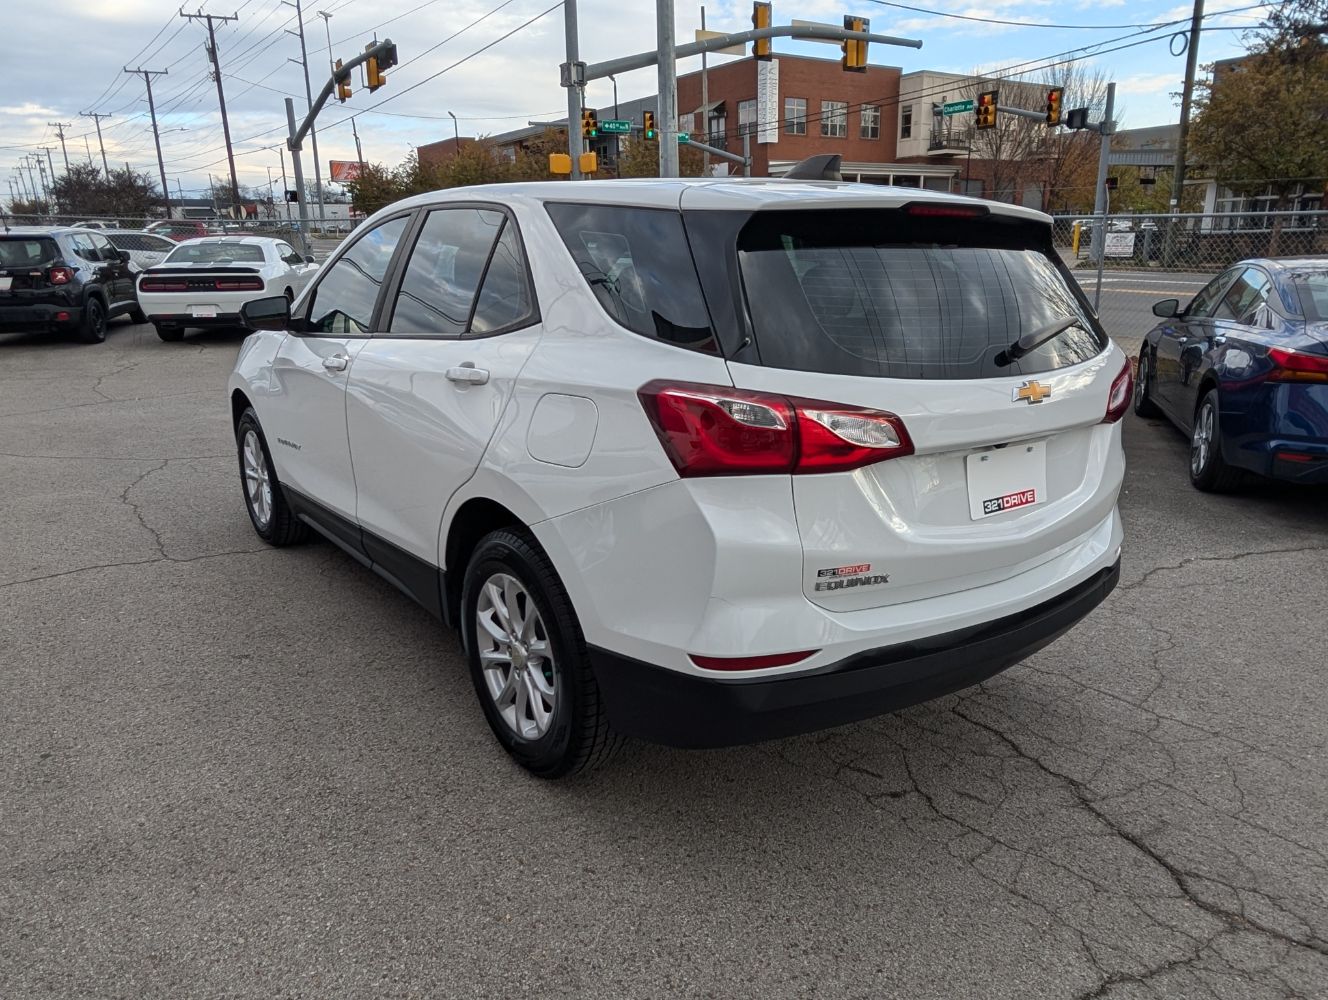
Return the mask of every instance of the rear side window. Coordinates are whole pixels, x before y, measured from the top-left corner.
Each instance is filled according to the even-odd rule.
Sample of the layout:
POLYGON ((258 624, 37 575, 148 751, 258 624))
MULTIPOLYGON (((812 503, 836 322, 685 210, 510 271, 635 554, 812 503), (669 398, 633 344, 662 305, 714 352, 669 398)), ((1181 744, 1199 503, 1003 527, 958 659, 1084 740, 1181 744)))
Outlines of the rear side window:
POLYGON ((683 347, 717 353, 717 347, 679 212, 668 210, 599 205, 550 203, 546 207, 572 257, 605 313, 619 324, 639 334, 683 347))
POLYGON ((1216 318, 1230 320, 1243 325, 1256 325, 1260 310, 1266 306, 1270 280, 1260 269, 1251 267, 1245 269, 1231 285, 1214 314, 1216 318))
POLYGON ((1292 284, 1297 292, 1303 312, 1308 320, 1316 322, 1328 320, 1328 270, 1320 272, 1302 272, 1293 276, 1292 284))
POLYGON ((402 216, 383 223, 363 235, 322 276, 314 291, 305 328, 310 333, 361 335, 368 332, 375 305, 393 255, 406 227, 408 216, 402 216))
POLYGON ((19 268, 40 266, 55 260, 60 255, 55 240, 43 238, 0 237, 0 268, 19 268))
POLYGON ((1050 371, 1089 360, 1106 348, 1107 340, 1048 255, 1038 248, 1041 229, 1037 224, 980 217, 959 219, 911 216, 899 210, 757 213, 738 236, 740 269, 762 363, 766 366, 844 375, 916 379, 977 379, 1050 371), (997 366, 995 357, 1021 337, 1069 317, 1079 322, 1010 366, 997 366))

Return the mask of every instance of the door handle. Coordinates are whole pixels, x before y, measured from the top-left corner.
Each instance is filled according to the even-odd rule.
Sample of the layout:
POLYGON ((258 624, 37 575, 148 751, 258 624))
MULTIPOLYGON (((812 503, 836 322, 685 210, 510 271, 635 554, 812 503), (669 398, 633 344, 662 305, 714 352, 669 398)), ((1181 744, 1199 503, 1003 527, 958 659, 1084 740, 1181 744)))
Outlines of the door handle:
POLYGON ((1181 336, 1176 338, 1177 344, 1181 346, 1185 345, 1189 339, 1187 336, 1181 336))
POLYGON ((348 366, 350 359, 347 355, 339 353, 322 359, 322 366, 329 372, 340 372, 345 371, 348 366))
POLYGON ((457 383, 464 384, 483 385, 489 381, 490 374, 488 370, 476 368, 472 362, 466 362, 459 366, 449 368, 445 374, 447 379, 457 383))

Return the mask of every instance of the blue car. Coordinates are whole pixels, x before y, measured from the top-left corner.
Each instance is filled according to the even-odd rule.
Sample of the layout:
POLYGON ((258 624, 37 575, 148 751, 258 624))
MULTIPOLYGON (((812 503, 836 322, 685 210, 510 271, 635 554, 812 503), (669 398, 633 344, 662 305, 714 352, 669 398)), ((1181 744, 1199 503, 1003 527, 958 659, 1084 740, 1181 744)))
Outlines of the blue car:
POLYGON ((1238 486, 1250 474, 1303 483, 1328 484, 1328 256, 1293 259, 1257 259, 1238 262, 1214 279, 1182 310, 1178 299, 1161 300, 1152 309, 1162 321, 1147 334, 1141 347, 1133 403, 1135 413, 1142 417, 1165 416, 1191 437, 1190 477, 1199 490, 1224 493, 1238 486))

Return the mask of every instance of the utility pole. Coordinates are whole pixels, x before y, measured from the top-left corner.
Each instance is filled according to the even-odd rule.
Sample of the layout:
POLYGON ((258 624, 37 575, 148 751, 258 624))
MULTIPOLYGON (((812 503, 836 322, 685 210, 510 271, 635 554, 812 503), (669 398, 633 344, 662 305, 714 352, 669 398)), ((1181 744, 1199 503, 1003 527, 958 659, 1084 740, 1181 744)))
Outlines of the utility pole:
POLYGON ((80 113, 80 116, 93 118, 95 123, 103 164, 105 174, 109 178, 109 168, 106 156, 100 125, 101 118, 108 118, 113 116, 105 113, 86 113, 80 113))
POLYGON ((1097 218, 1093 233, 1092 254, 1097 266, 1097 273, 1094 300, 1094 312, 1098 311, 1099 307, 1105 257, 1107 214, 1109 203, 1107 185, 1111 138, 1115 131, 1115 123, 1113 119, 1116 84, 1110 81, 1107 86, 1103 119, 1100 126, 1100 139, 1099 160, 1096 184, 1094 214, 1097 218))
POLYGON ((85 148, 88 165, 94 165, 90 150, 90 142, 86 133, 84 134, 85 142, 85 148))
MULTIPOLYGON (((708 113, 708 75, 707 54, 703 51, 701 55, 701 100, 703 124, 702 133, 709 142, 708 113)), ((703 176, 710 176, 710 155, 708 151, 703 151, 703 176)), ((700 23, 702 31, 706 31, 706 16, 705 5, 700 6, 700 23)))
POLYGON ((581 112, 585 80, 584 75, 584 64, 579 61, 579 48, 576 0, 564 0, 566 60, 563 84, 567 89, 568 128, 568 147, 571 163, 571 180, 581 179, 580 157, 584 149, 580 127, 581 112))
MULTIPOLYGON (((142 75, 145 81, 155 147, 159 168, 165 214, 165 218, 171 218, 171 208, 169 196, 169 190, 166 177, 160 143, 160 136, 151 86, 151 76, 168 74, 168 70, 156 71, 137 69, 131 70, 126 67, 123 72, 142 75)), ((129 171, 129 166, 126 162, 126 170, 129 171)))
POLYGON ((359 163, 361 174, 363 173, 363 167, 364 163, 360 139, 358 135, 355 118, 352 115, 351 120, 353 136, 357 151, 357 162, 359 163))
POLYGON ((677 137, 678 113, 677 102, 674 7, 674 0, 656 0, 658 69, 657 77, 658 111, 660 129, 659 146, 659 173, 661 178, 677 178, 679 174, 679 153, 677 137))
MULTIPOLYGON (((299 62, 303 69, 308 110, 312 112, 313 104, 308 65, 302 8, 302 0, 281 0, 282 4, 296 8, 298 32, 293 32, 286 28, 287 33, 297 35, 300 41, 301 57, 299 62)), ((320 226, 325 222, 325 210, 316 129, 311 125, 309 132, 314 160, 315 188, 318 204, 320 226)), ((297 176, 297 184, 301 182, 297 176)))
POLYGON ((285 216, 288 224, 290 220, 290 210, 289 201, 287 201, 285 192, 289 190, 284 153, 285 151, 284 147, 278 146, 281 162, 281 169, 283 181, 283 201, 285 205, 285 216))
POLYGON ((218 51, 215 39, 214 21, 238 21, 238 12, 230 16, 211 15, 200 12, 193 14, 185 14, 181 8, 180 16, 186 19, 206 20, 209 40, 208 54, 212 63, 217 89, 231 184, 231 193, 235 211, 240 209, 240 197, 224 95, 222 72, 220 68, 218 51))
MULTIPOLYGON (((56 177, 56 173, 54 170, 52 155, 52 151, 50 147, 43 147, 47 157, 47 164, 50 168, 49 179, 51 184, 54 184, 56 177)), ((39 160, 39 162, 39 168, 41 165, 39 160)), ((42 175, 45 179, 45 174, 42 175)))
MULTIPOLYGON (((69 171, 69 163, 65 138, 64 129, 72 126, 72 123, 48 122, 47 125, 56 129, 58 137, 61 143, 63 156, 67 174, 69 171)), ((53 169, 51 174, 55 175, 53 169)))
POLYGON ((1204 7, 1204 0, 1195 0, 1187 46, 1186 69, 1182 95, 1170 207, 1173 213, 1180 211, 1180 203, 1185 176, 1189 123, 1204 7))

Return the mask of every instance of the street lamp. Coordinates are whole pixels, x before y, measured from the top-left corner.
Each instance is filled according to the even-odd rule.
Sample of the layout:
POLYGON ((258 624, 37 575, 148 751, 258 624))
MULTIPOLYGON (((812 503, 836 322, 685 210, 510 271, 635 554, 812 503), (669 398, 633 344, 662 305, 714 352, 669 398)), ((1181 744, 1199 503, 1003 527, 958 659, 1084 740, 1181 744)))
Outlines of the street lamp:
POLYGON ((459 129, 457 116, 449 110, 448 115, 452 118, 454 125, 454 134, 455 154, 459 156, 459 129))

